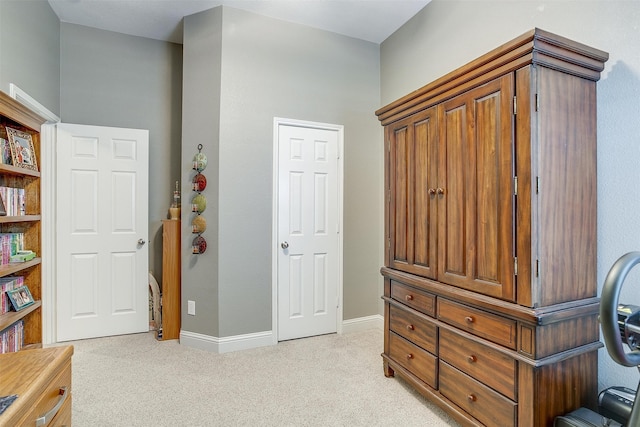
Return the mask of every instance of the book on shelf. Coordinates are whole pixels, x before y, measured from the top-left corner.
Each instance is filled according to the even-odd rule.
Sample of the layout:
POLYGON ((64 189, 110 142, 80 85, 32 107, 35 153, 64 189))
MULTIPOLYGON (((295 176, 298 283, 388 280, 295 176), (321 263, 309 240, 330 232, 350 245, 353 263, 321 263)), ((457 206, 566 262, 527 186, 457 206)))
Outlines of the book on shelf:
POLYGON ((18 216, 25 215, 25 192, 24 188, 16 188, 12 187, 0 186, 0 197, 4 205, 6 214, 8 216, 18 216))
POLYGON ((15 255, 11 255, 10 258, 10 263, 16 263, 29 261, 35 258, 36 256, 35 252, 28 250, 19 250, 15 255))
POLYGON ((24 284, 24 276, 10 276, 6 277, 0 278, 0 315, 4 314, 12 310, 12 305, 8 297, 7 292, 18 288, 24 284))
POLYGON ((0 332, 0 354, 15 352, 21 350, 24 344, 24 324, 23 320, 19 320, 19 321, 13 324, 4 330, 0 332))
POLYGON ((19 251, 24 251, 24 233, 0 233, 0 266, 7 265, 11 262, 11 258, 19 253, 19 251))
POLYGON ((12 165, 12 159, 10 145, 9 141, 5 138, 0 138, 0 163, 10 165, 12 165))

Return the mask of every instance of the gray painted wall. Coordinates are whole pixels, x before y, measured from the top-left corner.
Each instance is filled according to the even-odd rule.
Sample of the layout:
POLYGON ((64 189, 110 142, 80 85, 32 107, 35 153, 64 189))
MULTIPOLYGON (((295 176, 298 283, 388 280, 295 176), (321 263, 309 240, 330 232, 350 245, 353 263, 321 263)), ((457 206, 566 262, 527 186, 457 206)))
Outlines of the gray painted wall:
MULTIPOLYGON (((518 2, 435 0, 381 45, 381 83, 382 103, 386 104, 422 86, 536 26, 608 52, 610 57, 598 86, 598 276, 599 291, 609 269, 615 260, 626 252, 640 250, 640 174, 638 168, 640 157, 640 29, 640 1, 522 1, 518 2), (400 67, 396 64, 412 64, 400 67)), ((599 382, 601 389, 613 385, 624 385, 636 389, 638 382, 638 372, 632 368, 623 368, 613 362, 605 350, 600 350, 599 382)), ((620 301, 640 305, 640 271, 634 271, 627 279, 620 301)))
MULTIPOLYGON (((382 280, 378 272, 382 261, 382 150, 378 147, 382 132, 373 113, 379 106, 379 45, 226 7, 220 9, 185 19, 184 75, 192 76, 192 68, 199 66, 210 67, 210 72, 200 74, 205 80, 195 81, 185 78, 183 130, 199 138, 183 141, 183 183, 193 176, 189 162, 199 141, 206 137, 205 152, 217 158, 217 164, 207 166, 207 178, 216 174, 219 186, 217 200, 208 202, 217 209, 217 236, 211 235, 211 241, 217 248, 207 260, 217 256, 217 262, 183 262, 183 329, 202 334, 224 337, 271 330, 271 256, 273 129, 273 117, 280 117, 345 125, 344 262, 344 318, 349 319, 378 314, 382 280), (199 108, 197 88, 221 102, 203 113, 212 120, 219 113, 219 133, 208 136, 215 126, 202 119, 194 120, 186 110, 199 108), (185 307, 187 299, 196 299, 196 306, 218 307, 218 322, 205 318, 187 316, 185 307), (211 51, 211 58, 204 60, 191 52, 191 43, 205 44, 211 51), (215 82, 217 67, 221 67, 220 80, 215 82), (210 41, 193 39, 197 33, 210 41), (216 30, 222 16, 221 34, 216 30), (220 65, 215 63, 221 49, 220 65), (212 85, 220 85, 219 93, 212 85)), ((188 222, 184 221, 183 232, 188 232, 188 222)), ((206 217, 213 215, 207 206, 206 217)))
POLYGON ((218 213, 219 175, 218 177, 220 119, 222 36, 222 8, 218 7, 205 12, 185 17, 183 36, 183 77, 182 174, 183 203, 182 220, 182 330, 219 337, 218 274, 218 213), (207 185, 202 194, 207 198, 207 208, 203 214, 207 222, 207 228, 203 236, 207 241, 208 247, 205 253, 197 256, 190 253, 191 245, 194 237, 191 233, 191 221, 195 215, 189 211, 189 203, 195 194, 191 189, 191 179, 196 175, 192 168, 192 162, 199 144, 203 145, 202 152, 207 156, 208 164, 203 173, 207 180, 207 185), (187 315, 187 300, 196 301, 196 317, 187 315))
POLYGON ((9 94, 9 84, 13 83, 58 116, 60 113, 60 23, 54 12, 46 1, 2 0, 0 4, 0 90, 9 94))
POLYGON ((161 220, 166 219, 176 181, 180 179, 181 104, 182 66, 182 45, 126 35, 62 22, 60 33, 60 93, 60 116, 63 122, 91 125, 149 129, 149 268, 160 283, 162 276, 162 239, 161 220))

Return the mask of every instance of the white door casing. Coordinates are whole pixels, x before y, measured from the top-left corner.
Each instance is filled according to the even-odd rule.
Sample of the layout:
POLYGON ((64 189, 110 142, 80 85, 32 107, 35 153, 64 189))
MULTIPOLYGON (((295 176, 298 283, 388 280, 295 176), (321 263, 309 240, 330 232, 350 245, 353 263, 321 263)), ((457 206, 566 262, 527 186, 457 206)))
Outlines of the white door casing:
POLYGON ((57 341, 62 341, 148 331, 148 131, 144 130, 65 124, 57 124, 57 133, 56 237, 57 266, 56 271, 57 341))
POLYGON ((342 216, 342 126, 278 119, 274 120, 274 291, 274 327, 278 341, 336 332, 342 315, 341 299, 342 285, 342 237, 340 231, 342 216))

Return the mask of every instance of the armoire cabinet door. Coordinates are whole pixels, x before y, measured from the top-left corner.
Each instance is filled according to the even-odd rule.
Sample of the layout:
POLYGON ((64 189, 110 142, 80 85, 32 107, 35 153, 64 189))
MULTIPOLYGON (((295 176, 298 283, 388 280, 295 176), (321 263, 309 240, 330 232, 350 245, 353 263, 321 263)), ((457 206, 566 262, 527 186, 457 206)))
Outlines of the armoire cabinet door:
POLYGON ((473 89, 439 105, 441 117, 439 122, 440 160, 438 187, 443 189, 444 194, 438 200, 439 233, 438 238, 438 280, 452 285, 510 301, 515 300, 514 249, 513 121, 512 107, 514 87, 512 74, 508 74, 486 84, 473 89))
POLYGON ((387 186, 389 197, 387 205, 388 211, 388 231, 387 264, 392 268, 435 279, 436 275, 437 225, 436 221, 437 175, 437 137, 436 108, 431 108, 386 127, 387 139, 389 144, 387 156, 388 167, 387 186))

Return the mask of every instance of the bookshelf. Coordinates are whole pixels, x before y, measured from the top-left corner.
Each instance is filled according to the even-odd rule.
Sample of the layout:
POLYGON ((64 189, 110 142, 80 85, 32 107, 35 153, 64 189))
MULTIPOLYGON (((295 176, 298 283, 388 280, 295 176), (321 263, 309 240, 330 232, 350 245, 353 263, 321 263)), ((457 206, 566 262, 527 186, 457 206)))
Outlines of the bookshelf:
MULTIPOLYGON (((37 348, 42 346, 42 308, 41 235, 41 175, 39 170, 34 170, 7 164, 0 164, 0 186, 24 189, 24 215, 8 216, 0 216, 0 233, 24 233, 24 248, 35 252, 38 257, 26 262, 0 265, 0 278, 12 276, 23 276, 35 303, 17 312, 13 311, 0 315, 0 333, 20 321, 24 322, 24 349, 37 348)), ((8 139, 6 126, 31 135, 36 162, 41 168, 40 153, 40 127, 46 120, 4 93, 0 91, 0 138, 8 139)))

